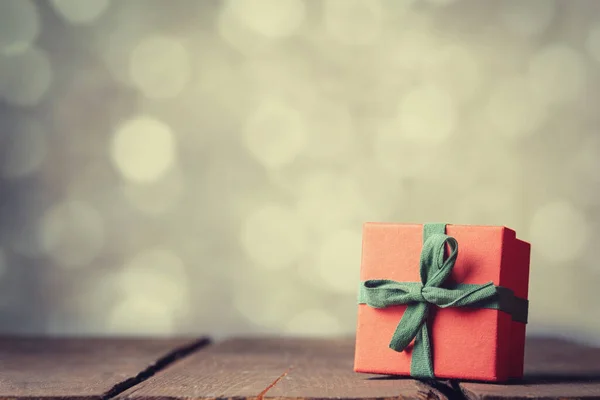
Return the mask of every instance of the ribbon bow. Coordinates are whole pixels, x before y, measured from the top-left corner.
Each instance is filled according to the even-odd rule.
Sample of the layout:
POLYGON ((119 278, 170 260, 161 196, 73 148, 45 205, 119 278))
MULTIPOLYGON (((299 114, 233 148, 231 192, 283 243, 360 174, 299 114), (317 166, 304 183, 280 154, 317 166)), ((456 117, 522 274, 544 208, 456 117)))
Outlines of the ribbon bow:
POLYGON ((475 284, 458 284, 446 289, 441 286, 450 275, 455 264, 458 253, 458 242, 452 237, 445 234, 445 224, 425 224, 424 229, 424 241, 420 258, 420 272, 421 282, 398 282, 390 280, 368 280, 361 283, 359 294, 359 302, 374 308, 384 308, 397 305, 408 305, 393 335, 389 345, 393 350, 401 352, 415 339, 411 362, 411 376, 419 378, 434 378, 429 329, 427 323, 431 304, 442 308, 467 306, 471 307, 496 309, 510 313, 515 321, 526 322, 527 316, 527 300, 517 298, 510 289, 498 286, 491 282, 479 285, 475 284), (447 244, 450 250, 448 257, 444 257, 447 244))

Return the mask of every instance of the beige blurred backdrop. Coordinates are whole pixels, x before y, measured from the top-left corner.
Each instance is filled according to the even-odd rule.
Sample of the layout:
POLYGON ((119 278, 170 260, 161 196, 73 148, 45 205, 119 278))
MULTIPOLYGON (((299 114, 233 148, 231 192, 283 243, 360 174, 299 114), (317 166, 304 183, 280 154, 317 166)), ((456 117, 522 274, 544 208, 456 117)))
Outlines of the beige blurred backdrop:
POLYGON ((532 245, 530 331, 565 335, 600 342, 600 267, 597 244, 600 237, 600 114, 600 0, 501 0, 242 0, 220 1, 148 0, 0 0, 0 331, 13 333, 170 335, 190 333, 328 335, 353 334, 363 221, 436 222, 509 226, 532 245))

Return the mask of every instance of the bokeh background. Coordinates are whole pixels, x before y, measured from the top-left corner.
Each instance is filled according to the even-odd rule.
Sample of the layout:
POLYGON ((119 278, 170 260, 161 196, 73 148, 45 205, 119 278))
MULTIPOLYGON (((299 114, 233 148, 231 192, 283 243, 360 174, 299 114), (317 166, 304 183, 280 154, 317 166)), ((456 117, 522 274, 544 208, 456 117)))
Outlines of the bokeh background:
POLYGON ((363 221, 442 222, 462 224, 507 225, 532 244, 530 333, 552 333, 600 342, 599 292, 600 186, 600 0, 503 0, 246 0, 214 1, 168 0, 0 0, 0 331, 11 333, 60 334, 178 334, 207 332, 217 335, 260 333, 308 335, 353 334, 363 221))

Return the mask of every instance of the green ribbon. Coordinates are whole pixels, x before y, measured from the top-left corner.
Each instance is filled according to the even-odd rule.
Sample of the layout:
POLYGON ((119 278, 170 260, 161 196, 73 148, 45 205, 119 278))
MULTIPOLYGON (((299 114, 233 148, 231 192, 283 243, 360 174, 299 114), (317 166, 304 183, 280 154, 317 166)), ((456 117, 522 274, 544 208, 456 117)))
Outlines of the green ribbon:
POLYGON ((445 224, 425 224, 423 231, 423 245, 420 257, 420 272, 421 282, 400 282, 389 280, 378 279, 361 282, 359 293, 359 304, 365 304, 374 308, 383 308, 400 305, 408 305, 392 337, 389 347, 401 353, 414 339, 410 375, 417 378, 434 378, 431 341, 428 324, 430 306, 434 305, 441 308, 454 307, 467 307, 496 309, 510 314, 513 320, 527 323, 528 301, 515 296, 512 290, 499 286, 495 286, 493 282, 482 284, 455 284, 450 287, 442 287, 445 280, 450 276, 458 254, 458 242, 452 237, 445 234, 445 224), (450 254, 446 257, 446 244, 450 250, 450 254))

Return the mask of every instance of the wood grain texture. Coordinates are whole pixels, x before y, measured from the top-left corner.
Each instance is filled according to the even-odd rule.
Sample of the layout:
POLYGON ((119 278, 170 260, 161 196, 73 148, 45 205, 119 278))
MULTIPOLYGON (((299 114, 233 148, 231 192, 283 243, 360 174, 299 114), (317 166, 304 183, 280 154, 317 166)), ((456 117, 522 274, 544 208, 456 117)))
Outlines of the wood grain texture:
POLYGON ((445 399, 441 392, 411 379, 388 379, 384 377, 376 378, 370 375, 353 373, 354 339, 252 339, 233 339, 211 346, 181 361, 150 379, 119 395, 120 400, 165 399, 280 399, 322 399, 333 398, 356 399, 445 399))
POLYGON ((145 379, 167 364, 207 343, 207 340, 173 339, 117 339, 23 338, 1 337, 0 342, 0 399, 106 399, 145 379))
POLYGON ((523 380, 504 385, 497 385, 481 383, 459 383, 463 394, 469 399, 483 399, 487 400, 508 399, 600 399, 600 348, 594 348, 558 339, 540 338, 532 338, 527 341, 525 353, 525 376, 523 380))
POLYGON ((305 339, 259 338, 233 339, 200 349, 207 341, 145 339, 60 339, 0 338, 0 399, 92 399, 96 400, 189 399, 281 400, 344 399, 509 399, 600 399, 600 349, 555 339, 529 339, 526 350, 526 376, 523 381, 497 385, 471 382, 428 385, 411 379, 353 373, 354 339, 305 339))
POLYGON ((446 397, 442 392, 428 385, 412 379, 356 373, 353 371, 354 355, 354 340, 304 340, 295 350, 290 367, 287 372, 265 395, 265 399, 392 399, 445 399, 446 397))

